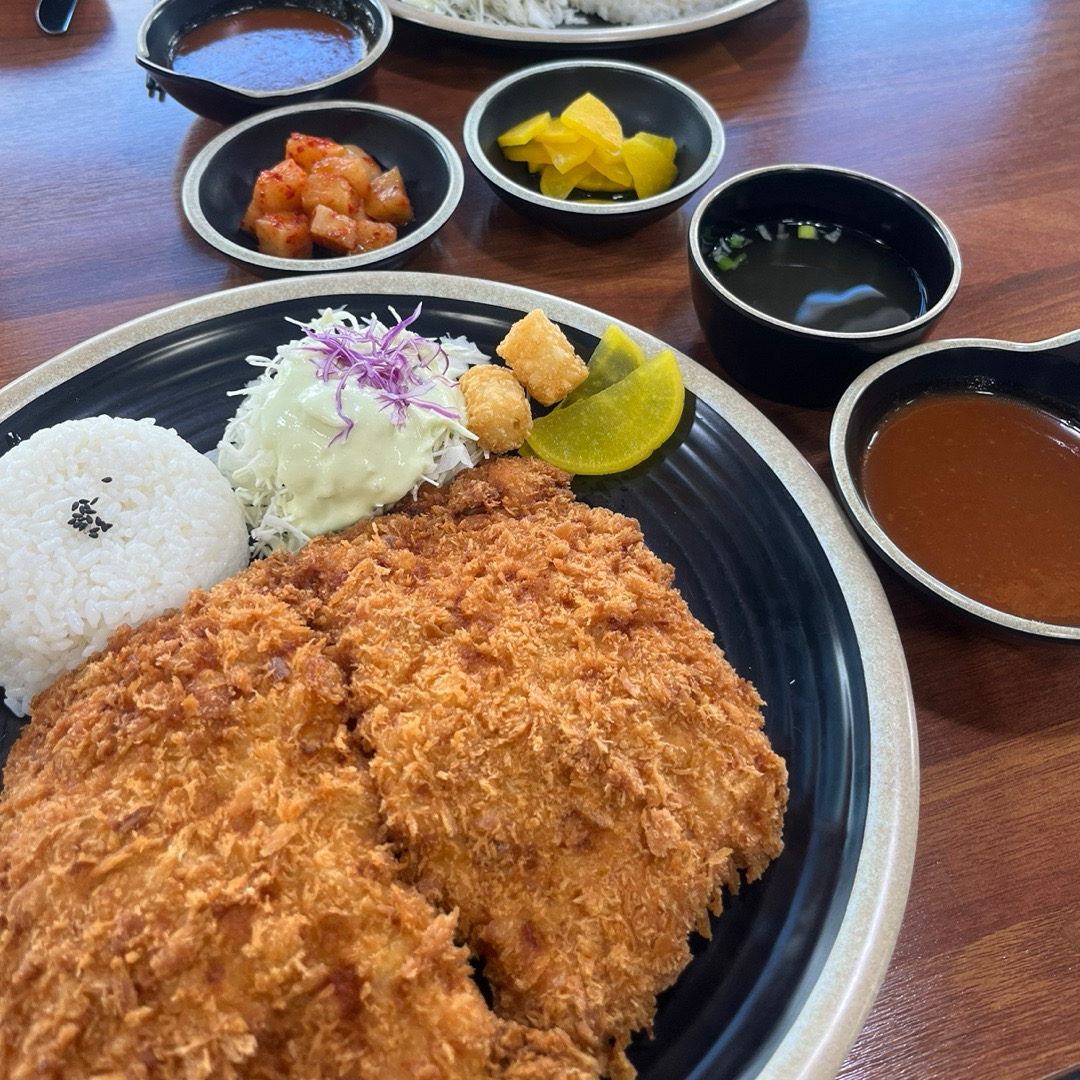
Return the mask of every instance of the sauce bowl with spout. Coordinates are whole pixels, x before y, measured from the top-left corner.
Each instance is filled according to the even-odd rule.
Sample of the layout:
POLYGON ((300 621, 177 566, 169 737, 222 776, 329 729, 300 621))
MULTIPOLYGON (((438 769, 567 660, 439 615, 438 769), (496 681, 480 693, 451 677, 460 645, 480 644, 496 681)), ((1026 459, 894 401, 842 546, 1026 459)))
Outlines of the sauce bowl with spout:
MULTIPOLYGON (((143 20, 136 38, 136 62, 146 70, 149 93, 169 96, 198 115, 226 125, 264 110, 300 103, 346 97, 369 77, 389 46, 393 30, 392 16, 381 0, 308 0, 300 6, 281 0, 161 0, 143 20), (289 85, 271 89, 232 84, 227 78, 202 76, 175 69, 177 50, 186 35, 205 30, 214 20, 283 12, 301 17, 307 13, 330 19, 354 35, 357 46, 355 61, 330 74, 311 56, 312 42, 295 50, 296 70, 289 70, 289 85)), ((252 50, 248 49, 245 62, 250 64, 252 50)))
MULTIPOLYGON (((1024 343, 978 338, 944 340, 917 345, 875 363, 856 378, 839 402, 833 416, 830 435, 830 456, 838 497, 861 539, 886 566, 961 621, 1003 637, 1080 643, 1080 509, 1080 329, 1042 342, 1024 343), (1041 537, 1028 551, 1023 536, 1038 532, 1027 491, 1014 510, 1002 511, 984 537, 969 541, 974 553, 990 549, 978 568, 995 591, 1005 592, 992 578, 1006 576, 1010 590, 1029 574, 1028 595, 1054 614, 1038 618, 1021 616, 973 598, 938 577, 899 546, 891 533, 901 532, 886 513, 875 516, 865 476, 870 447, 898 409, 956 392, 995 397, 1034 409, 1055 422, 1050 440, 1059 472, 1054 480, 1051 521, 1066 522, 1060 544, 1047 552, 1041 537), (1005 549, 1019 546, 1021 574, 1010 570, 1005 549)), ((1016 485, 1041 492, 1050 478, 1048 469, 1036 470, 1018 456, 1001 464, 1001 455, 990 453, 992 443, 1006 437, 1000 425, 991 424, 971 437, 980 482, 937 519, 920 525, 923 563, 942 554, 926 544, 957 544, 970 530, 963 520, 964 504, 978 504, 980 490, 989 492, 997 503, 1003 488, 1016 485), (958 540, 949 530, 962 528, 958 540)), ((940 464, 930 460, 925 468, 929 476, 940 470, 940 464)), ((1040 426, 1023 421, 1031 434, 1040 426)), ((950 429, 948 439, 955 440, 959 434, 950 429)))

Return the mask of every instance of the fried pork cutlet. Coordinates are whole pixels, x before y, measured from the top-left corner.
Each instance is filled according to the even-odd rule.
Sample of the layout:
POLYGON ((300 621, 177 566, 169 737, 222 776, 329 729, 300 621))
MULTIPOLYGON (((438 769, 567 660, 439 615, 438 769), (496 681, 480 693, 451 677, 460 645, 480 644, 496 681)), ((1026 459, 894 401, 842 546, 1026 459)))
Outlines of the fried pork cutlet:
POLYGON ((291 1077, 568 1080, 633 1073, 622 1052, 633 1030, 650 1025, 657 995, 689 960, 687 936, 743 874, 752 880, 779 851, 786 774, 762 734, 759 703, 670 587, 670 572, 645 549, 633 521, 574 502, 563 474, 535 462, 494 460, 404 511, 256 564, 170 616, 118 634, 109 649, 41 694, 7 765, 0 809, 0 1077, 260 1080, 291 1077), (474 980, 468 949, 480 963, 494 1004, 489 1007, 474 980))
POLYGON ((36 704, 32 727, 10 756, 0 819, 0 1074, 9 1080, 86 1077, 279 1078, 309 1076, 364 1078, 471 1077, 484 1075, 495 1035, 495 1021, 474 985, 464 950, 454 944, 455 922, 397 880, 395 860, 382 842, 378 807, 365 764, 342 745, 343 674, 324 654, 325 642, 305 625, 309 597, 260 591, 267 575, 256 571, 191 601, 184 613, 120 636, 109 653, 64 680, 36 704))
POLYGON ((185 1078, 273 1080, 314 1076, 364 1080, 436 1080, 504 1075, 519 1080, 593 1076, 596 1068, 562 1036, 518 1031, 492 1014, 475 984, 467 952, 455 942, 456 920, 399 879, 397 862, 385 843, 378 804, 365 761, 344 743, 344 674, 326 655, 327 639, 309 626, 316 597, 280 577, 285 566, 271 560, 191 600, 183 612, 116 635, 110 651, 59 682, 35 702, 32 723, 9 757, 0 812, 0 1074, 5 1080, 185 1078))
POLYGON ((672 571, 645 548, 636 521, 574 501, 564 473, 504 458, 425 498, 415 510, 380 520, 354 551, 359 558, 321 613, 342 670, 350 672, 350 712, 358 719, 354 737, 366 756, 387 826, 411 881, 438 906, 456 908, 494 994, 496 1012, 536 1028, 561 1028, 614 1075, 632 1074, 622 1052, 634 1030, 650 1026, 658 992, 672 983, 689 959, 688 932, 707 929, 707 909, 719 910, 721 888, 737 889, 740 871, 752 881, 780 851, 787 772, 763 735, 759 696, 734 670, 671 585, 672 571))

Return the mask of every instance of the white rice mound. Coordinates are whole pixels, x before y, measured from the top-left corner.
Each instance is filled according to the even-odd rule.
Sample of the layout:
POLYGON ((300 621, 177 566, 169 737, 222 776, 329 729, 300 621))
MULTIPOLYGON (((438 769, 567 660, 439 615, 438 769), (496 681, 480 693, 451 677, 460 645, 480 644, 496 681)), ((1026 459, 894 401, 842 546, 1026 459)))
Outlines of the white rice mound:
POLYGON ((112 632, 122 624, 134 625, 183 604, 192 588, 208 588, 248 564, 249 542, 242 511, 229 485, 212 463, 172 430, 159 427, 152 421, 99 417, 64 422, 38 432, 0 457, 0 682, 11 710, 25 716, 33 696, 106 644, 112 632), (74 504, 94 500, 87 516, 85 504, 75 513, 74 504))

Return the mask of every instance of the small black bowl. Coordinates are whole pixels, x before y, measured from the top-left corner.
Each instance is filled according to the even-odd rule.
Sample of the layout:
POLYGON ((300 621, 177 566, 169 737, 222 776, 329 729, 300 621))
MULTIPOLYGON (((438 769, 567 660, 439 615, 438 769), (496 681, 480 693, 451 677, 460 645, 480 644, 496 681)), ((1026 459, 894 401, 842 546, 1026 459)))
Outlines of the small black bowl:
MULTIPOLYGON (((900 189, 865 174, 827 166, 785 164, 744 172, 726 181, 704 196, 689 225, 688 244, 693 302, 707 342, 716 360, 738 384, 771 400, 807 407, 832 407, 855 376, 875 360, 921 341, 948 307, 959 285, 961 262, 957 244, 944 223, 925 206, 900 189), (783 221, 812 222, 854 231, 892 250, 921 280, 924 298, 921 311, 903 315, 895 324, 877 329, 820 329, 775 317, 738 297, 725 282, 711 255, 719 238, 742 229, 752 236, 758 224, 783 221)), ((747 247, 747 257, 754 257, 753 248, 747 247)))
POLYGON ((463 190, 463 165, 451 142, 434 127, 408 113, 371 103, 336 101, 288 106, 253 116, 221 132, 193 159, 182 185, 182 205, 188 221, 204 240, 245 268, 265 276, 366 269, 397 269, 424 248, 456 209, 463 190), (383 248, 354 255, 317 254, 308 259, 292 259, 259 253, 254 239, 238 227, 251 198, 257 173, 278 163, 284 155, 286 139, 294 131, 362 146, 384 168, 399 167, 414 210, 414 220, 399 228, 397 241, 383 248))
POLYGON ((1003 637, 1080 642, 1080 626, 1058 624, 1016 616, 971 599, 931 575, 897 546, 871 513, 862 488, 862 463, 871 438, 890 409, 928 392, 964 389, 1003 394, 1022 399, 1080 427, 1080 329, 1043 342, 1022 343, 985 339, 955 339, 920 344, 877 362, 858 376, 841 398, 833 415, 830 436, 831 463, 840 501, 864 542, 898 575, 940 603, 951 615, 1003 637))
POLYGON ((356 89, 368 78, 388 48, 393 33, 393 16, 380 0, 236 0, 161 0, 148 14, 138 30, 135 61, 148 71, 147 84, 151 92, 169 93, 178 103, 202 116, 221 123, 231 123, 255 113, 285 105, 340 97, 356 89), (301 8, 325 14, 356 30, 365 41, 365 52, 359 61, 332 76, 286 89, 260 92, 179 73, 171 68, 177 43, 186 34, 216 18, 258 8, 301 8))
POLYGON ((464 120, 464 140, 467 154, 492 189, 518 212, 549 227, 585 240, 626 235, 671 213, 686 201, 715 171, 724 150, 723 126, 711 105, 687 85, 661 72, 631 63, 600 59, 575 59, 546 63, 515 71, 490 86, 471 105, 464 120), (645 199, 589 196, 576 192, 563 201, 540 194, 538 178, 523 163, 506 160, 497 142, 498 136, 514 125, 545 110, 556 116, 582 93, 592 92, 616 114, 627 136, 643 131, 675 139, 678 176, 670 189, 645 199))

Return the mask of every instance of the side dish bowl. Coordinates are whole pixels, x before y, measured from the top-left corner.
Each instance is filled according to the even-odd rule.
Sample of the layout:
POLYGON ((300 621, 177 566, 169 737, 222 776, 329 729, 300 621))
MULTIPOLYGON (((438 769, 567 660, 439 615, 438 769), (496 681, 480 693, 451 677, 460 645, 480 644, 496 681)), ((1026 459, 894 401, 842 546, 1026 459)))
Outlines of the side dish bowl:
POLYGON ((545 63, 512 72, 489 87, 471 105, 464 120, 464 142, 468 156, 494 192, 519 213, 546 226, 583 239, 601 239, 628 234, 677 210, 714 172, 724 152, 724 129, 713 107, 696 91, 665 73, 631 63, 600 59, 574 59, 545 63), (643 198, 588 195, 575 189, 565 200, 541 194, 538 177, 523 163, 507 160, 496 140, 505 130, 545 110, 556 118, 566 106, 584 93, 592 93, 614 112, 627 136, 643 131, 675 140, 677 176, 668 190, 643 198))
POLYGON ((944 222, 911 195, 879 179, 846 169, 818 165, 784 164, 744 172, 725 181, 704 196, 690 222, 688 240, 692 298, 707 343, 718 364, 740 385, 771 400, 807 407, 832 407, 853 378, 875 360, 921 341, 948 307, 960 283, 960 251, 944 222), (819 230, 820 238, 805 243, 817 245, 822 263, 808 271, 802 252, 773 250, 780 222, 794 229, 802 222, 819 230), (913 295, 897 306, 882 279, 890 265, 898 274, 910 276, 913 295), (713 254, 729 236, 748 237, 745 256, 731 251, 735 267, 720 269, 713 254), (839 255, 859 258, 860 266, 835 265, 840 246, 834 236, 861 247, 839 255), (751 267, 761 292, 751 300, 742 283, 751 267), (791 314, 771 303, 790 287, 791 314), (863 298, 880 305, 867 317, 863 298), (888 262, 877 266, 875 252, 888 262))
MULTIPOLYGON (((830 437, 831 462, 840 501, 864 542, 888 567, 962 619, 1008 636, 1080 642, 1080 626, 1020 617, 979 602, 942 582, 904 552, 877 520, 868 505, 862 473, 866 452, 885 415, 896 407, 933 391, 967 390, 1005 395, 1046 410, 1080 431, 1080 330, 1044 341, 1026 344, 987 339, 954 339, 918 345, 876 363, 856 378, 839 402, 832 421, 830 437)), ((1080 492, 1075 492, 1077 514, 1080 521, 1080 492)))
POLYGON ((148 71, 147 85, 151 93, 168 94, 183 106, 204 117, 222 123, 231 123, 260 111, 286 105, 340 97, 357 89, 370 75, 390 45, 394 19, 381 0, 309 0, 299 5, 283 0, 160 0, 145 17, 136 36, 136 62, 148 71), (279 9, 297 7, 327 15, 355 31, 363 43, 363 53, 356 62, 327 77, 313 77, 287 89, 257 90, 178 72, 172 68, 178 41, 185 35, 217 18, 257 9, 279 9))
POLYGON ((458 206, 463 188, 463 167, 455 148, 437 129, 410 114, 376 104, 334 100, 286 107, 248 118, 218 135, 198 154, 189 167, 182 186, 182 206, 189 223, 206 242, 242 266, 264 276, 365 269, 397 269, 428 244, 458 206), (400 228, 396 242, 373 251, 347 255, 317 254, 309 258, 288 258, 260 253, 253 238, 238 227, 249 203, 257 173, 275 165, 283 158, 286 139, 294 131, 362 146, 385 169, 398 166, 415 213, 414 220, 400 228))

